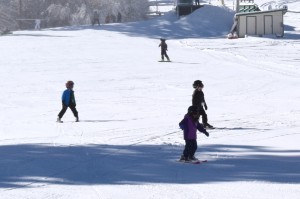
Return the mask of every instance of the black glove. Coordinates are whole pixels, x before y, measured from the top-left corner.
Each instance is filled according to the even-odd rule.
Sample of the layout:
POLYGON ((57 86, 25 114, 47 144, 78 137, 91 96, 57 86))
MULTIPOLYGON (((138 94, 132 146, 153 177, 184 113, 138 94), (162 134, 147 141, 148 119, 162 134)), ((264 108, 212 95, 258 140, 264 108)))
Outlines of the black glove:
POLYGON ((203 133, 208 137, 209 137, 209 133, 206 131, 203 133))
POLYGON ((206 111, 208 108, 205 102, 204 107, 206 111))

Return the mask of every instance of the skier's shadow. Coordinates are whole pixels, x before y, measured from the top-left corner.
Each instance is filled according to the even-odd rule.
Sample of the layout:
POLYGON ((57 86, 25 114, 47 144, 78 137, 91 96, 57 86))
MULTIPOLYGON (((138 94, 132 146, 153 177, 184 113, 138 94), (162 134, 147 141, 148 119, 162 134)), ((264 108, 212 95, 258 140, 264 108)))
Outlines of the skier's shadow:
POLYGON ((263 131, 272 130, 270 129, 264 129, 252 128, 238 127, 234 127, 230 128, 226 127, 214 127, 214 129, 210 129, 207 130, 212 130, 216 129, 217 130, 229 130, 227 131, 232 130, 230 131, 236 130, 240 130, 238 131, 245 130, 265 130, 263 131))
POLYGON ((178 61, 171 61, 174 63, 185 64, 196 65, 200 65, 200 63, 191 63, 178 61))

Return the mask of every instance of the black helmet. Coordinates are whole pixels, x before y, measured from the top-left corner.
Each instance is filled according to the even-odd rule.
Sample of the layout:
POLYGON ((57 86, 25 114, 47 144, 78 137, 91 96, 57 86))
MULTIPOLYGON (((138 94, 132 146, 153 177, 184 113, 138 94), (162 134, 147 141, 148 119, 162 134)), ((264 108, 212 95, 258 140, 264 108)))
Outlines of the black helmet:
POLYGON ((202 87, 204 86, 201 80, 195 80, 193 84, 193 88, 202 87))
POLYGON ((188 113, 198 113, 199 111, 198 112, 198 107, 196 106, 190 106, 188 109, 188 113))

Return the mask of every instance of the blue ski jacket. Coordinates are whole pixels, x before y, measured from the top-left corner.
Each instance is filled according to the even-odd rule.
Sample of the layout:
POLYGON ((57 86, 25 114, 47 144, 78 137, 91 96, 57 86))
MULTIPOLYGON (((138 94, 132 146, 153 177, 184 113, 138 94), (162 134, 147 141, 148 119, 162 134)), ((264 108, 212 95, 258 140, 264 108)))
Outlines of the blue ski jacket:
POLYGON ((76 105, 74 93, 74 91, 70 89, 67 89, 63 92, 62 97, 62 102, 65 106, 69 106, 72 102, 73 105, 76 105))

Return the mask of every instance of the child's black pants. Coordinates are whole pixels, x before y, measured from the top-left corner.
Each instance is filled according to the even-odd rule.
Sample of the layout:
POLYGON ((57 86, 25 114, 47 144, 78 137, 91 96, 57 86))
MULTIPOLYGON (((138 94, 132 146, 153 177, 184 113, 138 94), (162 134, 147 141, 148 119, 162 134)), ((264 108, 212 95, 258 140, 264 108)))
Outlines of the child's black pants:
POLYGON ((166 50, 162 50, 161 53, 161 57, 163 61, 164 59, 164 55, 167 59, 168 61, 169 59, 169 58, 167 54, 166 50))
POLYGON ((62 118, 65 113, 66 112, 68 107, 70 108, 73 113, 75 117, 78 117, 78 111, 76 109, 75 105, 71 104, 68 106, 67 106, 63 104, 62 107, 62 109, 58 115, 59 118, 62 118))
POLYGON ((193 140, 185 140, 186 143, 185 146, 183 153, 184 157, 193 157, 197 149, 197 140, 195 139, 193 140))
POLYGON ((208 120, 207 115, 204 109, 202 108, 200 108, 199 111, 199 113, 202 117, 202 122, 204 125, 208 123, 208 120))

